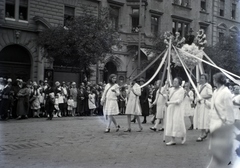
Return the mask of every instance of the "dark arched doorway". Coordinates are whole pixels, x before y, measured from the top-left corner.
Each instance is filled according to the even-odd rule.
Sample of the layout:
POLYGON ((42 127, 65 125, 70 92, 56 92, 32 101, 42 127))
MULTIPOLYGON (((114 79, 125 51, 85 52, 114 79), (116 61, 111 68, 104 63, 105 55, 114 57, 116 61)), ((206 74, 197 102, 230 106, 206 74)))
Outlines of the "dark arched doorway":
POLYGON ((27 49, 19 45, 9 45, 1 50, 0 53, 0 76, 8 78, 13 78, 11 79, 15 80, 18 78, 20 78, 26 81, 29 79, 30 79, 31 63, 31 59, 30 54, 27 49))
POLYGON ((103 78, 104 82, 108 83, 108 77, 112 74, 117 74, 117 68, 113 62, 111 61, 107 63, 106 63, 104 67, 104 71, 103 78))

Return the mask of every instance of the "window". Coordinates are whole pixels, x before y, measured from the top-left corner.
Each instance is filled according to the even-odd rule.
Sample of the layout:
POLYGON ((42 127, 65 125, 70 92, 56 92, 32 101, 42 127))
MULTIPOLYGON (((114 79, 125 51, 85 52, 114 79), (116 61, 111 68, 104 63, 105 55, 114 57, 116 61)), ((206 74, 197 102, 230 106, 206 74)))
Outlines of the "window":
POLYGON ((64 26, 67 26, 68 22, 73 20, 74 18, 75 8, 71 7, 65 6, 64 15, 64 26))
POLYGON ((28 20, 28 0, 20 0, 19 3, 19 20, 28 20))
POLYGON ((27 21, 28 19, 28 0, 6 0, 5 11, 6 11, 5 14, 5 18, 9 18, 19 21, 27 21), (17 7, 16 5, 17 3, 17 7))
POLYGON ((236 4, 233 3, 232 6, 232 14, 231 19, 236 19, 236 4))
POLYGON ((132 32, 135 33, 139 32, 139 9, 134 9, 133 7, 132 12, 132 32))
POLYGON ((225 0, 220 0, 220 9, 219 13, 220 11, 220 16, 224 16, 225 2, 225 0))
POLYGON ((224 35, 224 33, 223 32, 219 32, 219 42, 223 41, 224 35))
POLYGON ((111 5, 110 10, 110 22, 113 29, 117 31, 118 30, 119 16, 119 8, 117 7, 112 7, 111 5))
POLYGON ((180 5, 181 6, 190 7, 190 0, 174 0, 174 4, 180 5))
POLYGON ((206 0, 201 0, 201 11, 206 12, 206 0))
POLYGON ((5 17, 8 18, 15 18, 15 0, 6 0, 5 9, 5 17))
POLYGON ((158 33, 158 27, 159 21, 159 17, 155 16, 151 16, 151 33, 155 35, 159 34, 158 33))
POLYGON ((172 31, 175 36, 176 31, 177 32, 179 32, 182 37, 186 37, 188 35, 189 31, 189 23, 176 20, 174 20, 172 26, 172 31))

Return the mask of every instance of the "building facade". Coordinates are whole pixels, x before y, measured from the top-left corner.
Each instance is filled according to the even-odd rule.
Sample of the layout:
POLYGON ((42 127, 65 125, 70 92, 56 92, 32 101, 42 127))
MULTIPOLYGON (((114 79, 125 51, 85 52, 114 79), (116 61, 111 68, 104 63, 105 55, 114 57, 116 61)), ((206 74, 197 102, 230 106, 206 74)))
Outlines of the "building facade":
POLYGON ((46 63, 42 57, 42 51, 35 41, 40 31, 58 25, 64 25, 67 18, 79 16, 82 11, 82 6, 87 6, 95 15, 99 15, 101 8, 109 8, 111 26, 118 31, 120 35, 121 47, 113 46, 113 55, 106 55, 105 60, 99 64, 98 69, 94 66, 92 68, 94 72, 90 80, 96 82, 96 76, 98 81, 107 81, 109 74, 117 73, 119 82, 125 82, 131 77, 137 75, 137 55, 139 39, 139 24, 141 35, 141 63, 146 62, 150 56, 145 52, 145 49, 151 48, 153 37, 166 31, 180 32, 181 36, 188 36, 190 33, 195 34, 200 28, 204 29, 207 35, 208 44, 213 45, 217 43, 222 36, 238 35, 240 28, 240 17, 239 12, 240 6, 238 0, 142 0, 141 14, 139 8, 139 0, 37 0, 4 0, 0 2, 0 76, 9 76, 13 78, 20 77, 24 79, 42 80, 46 77, 55 80, 74 81, 81 82, 80 76, 78 71, 73 72, 72 69, 62 69, 46 63), (141 25, 139 23, 139 18, 141 18, 141 25))

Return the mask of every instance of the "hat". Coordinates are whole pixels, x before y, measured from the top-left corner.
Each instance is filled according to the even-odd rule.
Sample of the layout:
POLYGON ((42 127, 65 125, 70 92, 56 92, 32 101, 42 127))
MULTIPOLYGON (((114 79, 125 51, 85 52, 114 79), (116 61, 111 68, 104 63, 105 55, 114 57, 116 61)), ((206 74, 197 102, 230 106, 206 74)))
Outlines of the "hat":
POLYGON ((12 79, 10 78, 6 81, 8 82, 12 82, 12 79))
POLYGON ((72 82, 72 85, 76 85, 76 82, 72 82))
POLYGON ((65 81, 62 81, 62 84, 65 84, 65 81))
POLYGON ((0 77, 1 82, 3 79, 3 77, 0 77))
POLYGON ((17 80, 22 83, 24 81, 21 79, 17 80))
POLYGON ((45 79, 44 83, 48 83, 47 79, 46 81, 45 79))
POLYGON ((38 86, 36 81, 34 81, 33 84, 33 86, 38 86))
POLYGON ((56 80, 55 85, 59 86, 61 84, 59 83, 61 82, 57 81, 56 80))

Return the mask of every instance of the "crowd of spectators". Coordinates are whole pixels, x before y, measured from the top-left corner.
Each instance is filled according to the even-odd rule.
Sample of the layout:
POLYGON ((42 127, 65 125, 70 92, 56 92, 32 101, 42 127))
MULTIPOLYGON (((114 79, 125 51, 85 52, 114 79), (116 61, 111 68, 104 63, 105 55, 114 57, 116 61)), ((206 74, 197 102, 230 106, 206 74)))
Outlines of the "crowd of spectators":
MULTIPOLYGON (((0 77, 0 106, 1 120, 16 119, 26 119, 30 117, 49 117, 48 110, 53 111, 53 117, 81 116, 103 115, 102 107, 100 104, 102 93, 106 84, 101 82, 97 84, 93 84, 90 82, 84 82, 77 86, 76 82, 63 82, 56 81, 53 86, 50 86, 49 82, 47 79, 43 81, 41 80, 38 82, 29 80, 24 82, 22 79, 16 79, 16 81, 12 81, 12 79, 8 79, 0 77)), ((121 115, 125 113, 126 99, 126 93, 127 85, 121 87, 121 94, 118 101, 121 115)))

